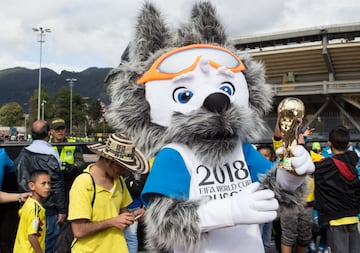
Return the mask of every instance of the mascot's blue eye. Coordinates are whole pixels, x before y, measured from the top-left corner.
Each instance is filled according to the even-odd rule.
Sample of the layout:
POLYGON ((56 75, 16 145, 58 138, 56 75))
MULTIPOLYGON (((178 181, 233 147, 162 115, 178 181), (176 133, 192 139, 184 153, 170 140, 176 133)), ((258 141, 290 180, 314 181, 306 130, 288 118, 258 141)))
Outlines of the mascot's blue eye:
POLYGON ((235 87, 231 84, 233 83, 228 82, 224 82, 224 84, 223 82, 219 88, 221 90, 225 92, 231 96, 233 95, 235 91, 235 87))
POLYGON ((176 89, 175 89, 173 93, 173 97, 174 101, 178 103, 185 104, 189 102, 193 95, 193 92, 188 89, 184 87, 180 87, 176 89))

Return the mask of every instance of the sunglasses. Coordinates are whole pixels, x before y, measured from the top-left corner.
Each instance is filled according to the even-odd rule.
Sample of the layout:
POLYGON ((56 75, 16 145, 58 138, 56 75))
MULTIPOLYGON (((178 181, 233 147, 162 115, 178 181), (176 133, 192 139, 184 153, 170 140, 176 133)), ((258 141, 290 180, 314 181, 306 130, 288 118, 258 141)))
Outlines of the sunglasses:
POLYGON ((152 64, 151 68, 140 77, 137 81, 138 84, 143 84, 149 81, 156 80, 161 80, 172 79, 177 76, 194 70, 199 62, 201 57, 208 59, 211 66, 216 69, 223 66, 232 71, 233 72, 239 72, 244 71, 245 67, 240 59, 232 52, 222 47, 204 44, 195 44, 193 45, 177 48, 166 53, 161 56, 152 64))

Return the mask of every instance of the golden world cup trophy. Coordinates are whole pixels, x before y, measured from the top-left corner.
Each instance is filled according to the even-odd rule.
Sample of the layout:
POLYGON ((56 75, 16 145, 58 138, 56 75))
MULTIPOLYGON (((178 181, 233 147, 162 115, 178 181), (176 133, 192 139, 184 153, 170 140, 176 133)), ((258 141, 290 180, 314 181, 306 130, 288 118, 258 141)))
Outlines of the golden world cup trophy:
POLYGON ((288 171, 293 174, 297 175, 291 164, 291 158, 293 155, 291 149, 297 145, 301 127, 303 120, 305 109, 303 102, 299 99, 294 97, 289 97, 282 100, 279 105, 277 109, 278 115, 278 122, 280 130, 282 136, 283 146, 283 156, 280 157, 279 168, 284 169, 288 171))

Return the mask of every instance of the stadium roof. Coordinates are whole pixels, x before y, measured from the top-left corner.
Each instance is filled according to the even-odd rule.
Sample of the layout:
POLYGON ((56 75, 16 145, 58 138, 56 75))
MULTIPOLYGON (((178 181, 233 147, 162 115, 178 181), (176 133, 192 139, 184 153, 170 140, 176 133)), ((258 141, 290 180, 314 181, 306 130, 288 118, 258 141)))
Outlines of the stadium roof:
POLYGON ((333 26, 317 28, 259 36, 237 38, 233 40, 237 48, 249 50, 255 59, 258 59, 264 62, 267 70, 267 74, 268 82, 274 84, 283 84, 284 74, 293 76, 296 83, 308 82, 325 81, 360 80, 360 23, 354 24, 339 26, 333 26))
POLYGON ((307 29, 245 37, 234 38, 233 41, 237 49, 248 50, 254 58, 261 61, 265 64, 267 76, 267 83, 272 84, 275 95, 275 105, 282 97, 291 96, 297 96, 304 100, 309 107, 318 108, 312 112, 314 120, 324 109, 331 101, 335 106, 336 110, 346 117, 359 132, 360 130, 360 121, 358 116, 360 108, 360 23, 355 23, 351 24, 327 26, 307 29), (356 108, 356 115, 347 113, 349 106, 356 108))

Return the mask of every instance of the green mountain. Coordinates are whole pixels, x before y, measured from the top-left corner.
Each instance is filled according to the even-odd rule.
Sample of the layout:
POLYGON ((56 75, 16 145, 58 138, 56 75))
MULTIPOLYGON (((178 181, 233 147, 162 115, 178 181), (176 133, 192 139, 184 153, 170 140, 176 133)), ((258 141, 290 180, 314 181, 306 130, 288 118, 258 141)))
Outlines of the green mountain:
MULTIPOLYGON (((93 67, 80 72, 63 71, 59 74, 52 70, 47 68, 42 68, 41 75, 42 73, 42 87, 45 88, 50 97, 53 98, 57 91, 62 87, 69 87, 69 82, 65 80, 68 78, 73 78, 77 79, 73 87, 73 93, 77 93, 84 97, 91 97, 102 100, 107 105, 109 102, 109 98, 104 85, 104 80, 111 68, 97 68, 93 67)), ((0 70, 0 106, 10 102, 17 102, 21 105, 28 102, 30 98, 38 87, 39 69, 28 69, 20 67, 7 69, 0 70)))

